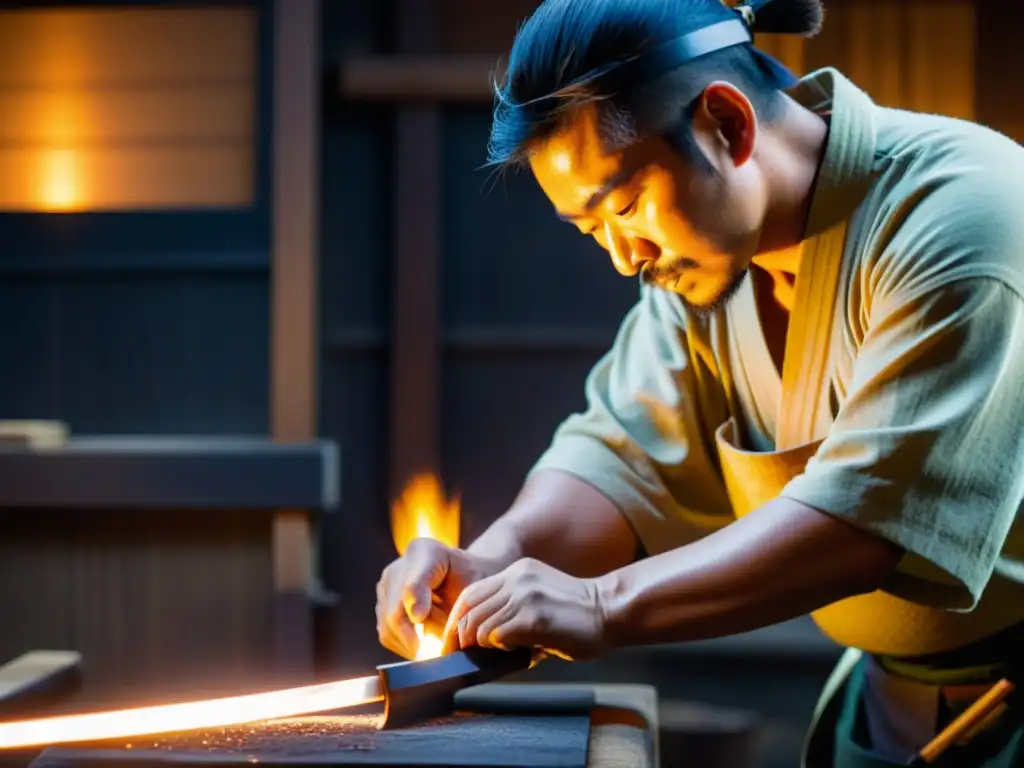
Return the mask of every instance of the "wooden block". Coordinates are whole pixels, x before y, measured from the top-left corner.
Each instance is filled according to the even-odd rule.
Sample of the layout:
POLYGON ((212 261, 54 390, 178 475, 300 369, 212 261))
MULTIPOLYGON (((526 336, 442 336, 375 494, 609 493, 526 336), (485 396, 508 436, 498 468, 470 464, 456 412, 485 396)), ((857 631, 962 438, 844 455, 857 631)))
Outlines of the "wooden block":
POLYGON ((81 681, 81 654, 71 651, 54 651, 36 650, 24 654, 0 668, 0 716, 7 717, 46 705, 56 699, 74 692, 81 681))
POLYGON ((69 430, 66 424, 56 421, 0 421, 0 447, 6 447, 24 449, 52 449, 61 447, 66 444, 69 434, 69 430))

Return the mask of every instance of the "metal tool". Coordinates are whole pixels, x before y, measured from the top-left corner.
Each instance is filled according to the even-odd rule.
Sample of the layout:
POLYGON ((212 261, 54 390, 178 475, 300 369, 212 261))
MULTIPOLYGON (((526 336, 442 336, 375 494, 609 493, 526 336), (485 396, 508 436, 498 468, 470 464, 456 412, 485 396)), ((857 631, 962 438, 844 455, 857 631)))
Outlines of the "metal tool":
POLYGON ((60 716, 0 723, 0 750, 6 750, 113 739, 226 726, 336 710, 384 701, 385 713, 382 728, 394 728, 453 713, 455 693, 466 687, 488 682, 530 668, 531 649, 504 651, 472 647, 426 661, 403 662, 379 666, 375 675, 315 685, 256 694, 150 707, 60 716))
POLYGON ((454 711, 454 698, 456 693, 463 688, 488 682, 529 668, 532 657, 531 649, 526 648, 504 651, 471 647, 467 649, 426 661, 385 665, 378 668, 385 704, 385 714, 382 728, 387 729, 400 727, 425 720, 450 714, 454 711))

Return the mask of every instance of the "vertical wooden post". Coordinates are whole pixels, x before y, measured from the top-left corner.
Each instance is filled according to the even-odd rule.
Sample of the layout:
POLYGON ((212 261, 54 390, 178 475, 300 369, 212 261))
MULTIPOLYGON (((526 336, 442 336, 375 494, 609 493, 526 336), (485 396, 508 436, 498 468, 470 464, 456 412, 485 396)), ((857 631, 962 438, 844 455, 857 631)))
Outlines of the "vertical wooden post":
MULTIPOLYGON (((274 0, 274 23, 273 195, 271 427, 273 438, 280 441, 314 440, 317 432, 317 342, 318 184, 320 101, 319 30, 320 0, 274 0)), ((313 621, 310 593, 313 575, 314 544, 308 510, 281 510, 275 514, 273 526, 274 591, 274 670, 288 677, 307 676, 314 670, 313 621)))
MULTIPOLYGON (((397 110, 394 139, 394 206, 393 229, 391 358, 390 377, 390 487, 393 497, 413 473, 439 470, 440 441, 438 424, 440 385, 439 309, 441 117, 437 105, 403 105, 397 110)), ((435 0, 396 0, 397 38, 399 54, 427 54, 433 51, 437 38, 435 0)))

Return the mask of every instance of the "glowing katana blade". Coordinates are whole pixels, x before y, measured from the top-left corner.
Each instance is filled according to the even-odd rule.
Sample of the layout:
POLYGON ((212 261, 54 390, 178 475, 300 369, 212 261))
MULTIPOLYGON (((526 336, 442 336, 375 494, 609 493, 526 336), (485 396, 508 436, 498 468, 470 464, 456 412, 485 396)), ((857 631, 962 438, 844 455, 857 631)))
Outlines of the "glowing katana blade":
POLYGON ((0 723, 0 750, 44 746, 61 743, 76 743, 227 726, 346 708, 383 700, 378 675, 276 691, 174 704, 50 717, 0 723))

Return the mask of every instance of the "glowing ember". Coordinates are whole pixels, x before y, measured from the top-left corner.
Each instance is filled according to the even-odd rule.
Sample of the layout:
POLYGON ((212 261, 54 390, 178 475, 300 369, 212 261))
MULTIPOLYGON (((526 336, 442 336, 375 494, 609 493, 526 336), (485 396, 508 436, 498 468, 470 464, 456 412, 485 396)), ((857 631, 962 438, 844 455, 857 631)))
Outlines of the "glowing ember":
POLYGON ((270 692, 185 703, 44 718, 0 723, 0 749, 13 749, 65 743, 112 739, 236 725, 332 710, 382 700, 377 676, 362 678, 270 692))
MULTIPOLYGON (((452 547, 459 546, 460 528, 460 503, 458 498, 447 499, 441 481, 433 474, 422 474, 412 478, 396 502, 392 505, 391 516, 392 537, 399 555, 403 555, 413 539, 420 538, 430 538, 452 547)), ((416 657, 417 661, 441 656, 442 644, 441 638, 425 632, 423 625, 417 625, 415 629, 420 642, 416 657)))

